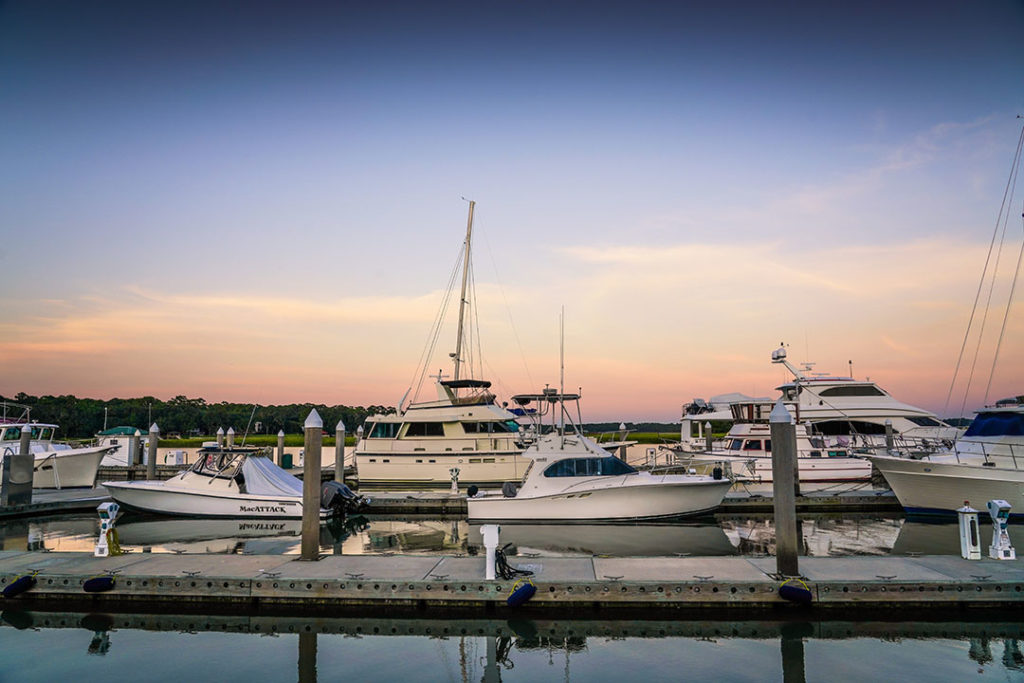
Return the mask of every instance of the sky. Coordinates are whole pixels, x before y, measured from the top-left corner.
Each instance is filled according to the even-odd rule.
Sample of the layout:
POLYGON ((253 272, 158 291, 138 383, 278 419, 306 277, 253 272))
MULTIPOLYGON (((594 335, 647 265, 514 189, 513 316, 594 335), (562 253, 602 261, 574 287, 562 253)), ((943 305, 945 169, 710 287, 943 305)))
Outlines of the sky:
MULTIPOLYGON (((995 373, 990 372, 1021 244, 1023 187, 1013 198, 994 287, 983 286, 978 314, 952 396, 951 383, 1007 185, 1024 115, 1024 2, 746 2, 692 4, 651 2, 41 2, 0 0, 0 323, 0 394, 69 394, 98 398, 185 395, 215 401, 395 405, 410 386, 463 240, 469 199, 475 200, 473 276, 481 371, 503 397, 559 383, 559 320, 564 306, 565 385, 582 389, 585 420, 674 421, 690 399, 733 391, 771 397, 787 374, 768 359, 780 342, 821 371, 871 378, 900 399, 951 417, 1024 389, 1024 304, 1017 295, 1007 317, 995 373)), ((455 331, 450 314, 427 367, 450 374, 455 331)))

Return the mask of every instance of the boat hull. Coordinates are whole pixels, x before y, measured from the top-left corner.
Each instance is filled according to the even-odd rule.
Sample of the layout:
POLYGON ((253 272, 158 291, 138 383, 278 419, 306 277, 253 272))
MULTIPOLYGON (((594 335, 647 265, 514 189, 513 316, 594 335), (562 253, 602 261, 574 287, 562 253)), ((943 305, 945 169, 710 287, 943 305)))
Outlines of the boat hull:
POLYGON ((99 466, 103 459, 112 449, 111 447, 89 447, 85 448, 50 451, 42 453, 35 453, 33 480, 33 488, 68 488, 91 487, 95 486, 99 466))
POLYGON ((1024 516, 1024 471, 1012 469, 986 467, 979 465, 935 462, 927 460, 914 460, 884 456, 873 456, 869 458, 881 472, 904 508, 909 512, 921 514, 952 514, 967 501, 976 509, 983 510, 989 500, 1002 499, 1010 503, 1015 511, 1010 515, 1016 517, 1024 516))
POLYGON ((647 520, 693 516, 709 512, 719 507, 731 484, 729 480, 722 480, 680 483, 676 482, 660 483, 656 481, 634 485, 623 485, 528 497, 505 497, 495 494, 468 499, 468 519, 473 522, 502 521, 534 521, 573 522, 647 520))
MULTIPOLYGON (((204 517, 261 518, 285 519, 302 517, 302 498, 281 496, 261 496, 245 494, 230 495, 219 493, 207 493, 186 489, 178 489, 164 486, 162 482, 103 482, 113 500, 126 507, 166 515, 204 517)), ((320 518, 330 516, 329 510, 320 509, 320 518)))

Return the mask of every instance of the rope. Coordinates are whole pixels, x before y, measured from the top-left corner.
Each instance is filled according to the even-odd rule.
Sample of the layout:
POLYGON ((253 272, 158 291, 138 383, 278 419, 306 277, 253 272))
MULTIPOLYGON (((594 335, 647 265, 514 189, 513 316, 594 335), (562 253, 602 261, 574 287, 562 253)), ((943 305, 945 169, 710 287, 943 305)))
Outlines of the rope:
MULTIPOLYGON (((507 560, 505 550, 513 544, 509 543, 495 550, 495 566, 496 572, 503 580, 509 580, 518 577, 532 576, 533 572, 529 570, 524 570, 512 567, 507 560)), ((517 586, 513 586, 513 593, 516 587, 517 586)))
MULTIPOLYGON (((1011 285, 1000 331, 986 388, 984 398, 984 403, 987 404, 989 393, 994 375, 997 362, 1004 337, 1007 323, 1009 317, 1014 295, 1016 289, 1018 276, 1021 268, 1022 258, 1024 258, 1024 239, 1022 238, 1021 249, 1018 254, 1018 258, 1011 285)), ((1022 228, 1024 228, 1024 220, 1022 220, 1022 228)), ((1024 219, 1024 213, 1022 213, 1022 219, 1024 219)))
MULTIPOLYGON (((982 273, 958 357, 943 411, 947 412, 973 324, 984 283, 986 279, 993 250, 1000 225, 1003 221, 1003 216, 1008 204, 1008 198, 1012 196, 1011 191, 1015 186, 1016 178, 1024 140, 1024 125, 1021 131, 1011 168, 993 232, 982 273)), ((970 378, 964 393, 964 399, 961 409, 962 418, 970 385, 970 378)), ((981 335, 979 334, 979 348, 981 341, 981 335)))
POLYGON ((410 390, 414 385, 413 402, 418 395, 427 372, 427 365, 433 355, 443 322, 452 294, 464 253, 464 241, 459 249, 459 253, 453 267, 436 316, 417 364, 412 381, 410 383, 410 390))

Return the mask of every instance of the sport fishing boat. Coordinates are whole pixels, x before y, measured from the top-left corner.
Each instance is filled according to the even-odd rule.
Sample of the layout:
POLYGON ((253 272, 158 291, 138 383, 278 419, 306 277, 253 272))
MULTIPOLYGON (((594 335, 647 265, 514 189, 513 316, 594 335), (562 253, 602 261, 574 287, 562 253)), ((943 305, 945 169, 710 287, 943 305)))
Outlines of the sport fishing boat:
POLYGON ((562 414, 547 434, 538 434, 522 456, 531 462, 520 486, 505 484, 501 492, 481 493, 471 486, 468 492, 468 517, 471 522, 549 521, 554 522, 592 521, 615 521, 674 518, 707 513, 719 506, 732 483, 719 468, 714 475, 680 474, 657 475, 639 471, 601 448, 597 443, 582 434, 576 423, 569 420, 572 433, 566 433, 565 401, 578 403, 580 396, 548 389, 542 393, 513 396, 514 403, 525 405, 535 402, 540 406, 538 416, 562 414))
POLYGON ((959 438, 951 452, 914 459, 882 455, 869 456, 870 461, 880 470, 906 511, 921 514, 952 514, 966 502, 981 510, 988 500, 1005 500, 1013 506, 1012 517, 1024 517, 1024 400, 1017 397, 1002 400, 978 412, 963 436, 959 438))
POLYGON ((0 454, 20 454, 21 429, 27 425, 31 431, 29 449, 34 457, 33 474, 33 488, 68 488, 91 487, 95 485, 99 466, 105 456, 114 451, 116 447, 104 446, 78 447, 54 441, 55 432, 59 427, 55 424, 29 422, 27 407, 22 417, 17 419, 3 419, 0 423, 0 454))
MULTIPOLYGON (((102 483, 113 499, 126 507, 160 514, 205 517, 262 518, 302 518, 303 486, 301 481, 273 463, 266 451, 250 447, 217 448, 207 447, 199 451, 196 462, 188 469, 165 481, 114 481, 102 483)), ((322 488, 320 516, 324 518, 336 513, 359 509, 364 500, 337 482, 330 482, 322 488)))
MULTIPOLYGON (((735 422, 723 440, 709 452, 689 452, 676 450, 677 460, 681 458, 697 461, 729 462, 733 473, 739 481, 768 484, 773 483, 771 434, 768 418, 774 404, 769 402, 732 403, 732 416, 735 422)), ((862 457, 867 448, 853 449, 847 437, 822 435, 810 433, 806 424, 797 423, 796 430, 798 476, 801 484, 857 483, 871 481, 871 463, 862 457)), ((794 415, 796 407, 790 403, 787 408, 794 415)))
MULTIPOLYGON (((473 373, 468 351, 471 345, 464 343, 471 268, 471 243, 475 202, 470 201, 466 235, 460 257, 462 268, 462 283, 455 351, 450 355, 454 362, 454 376, 446 381, 440 370, 435 378, 436 400, 416 401, 416 397, 406 406, 405 399, 412 390, 408 390, 394 413, 372 415, 368 418, 354 452, 359 486, 449 486, 455 474, 461 484, 483 486, 500 486, 503 482, 520 481, 529 463, 520 456, 525 446, 520 439, 517 417, 497 402, 489 381, 465 376, 473 373)), ((443 316, 439 316, 429 338, 436 340, 443 316)), ((421 384, 431 354, 427 353, 425 363, 418 372, 421 384)))

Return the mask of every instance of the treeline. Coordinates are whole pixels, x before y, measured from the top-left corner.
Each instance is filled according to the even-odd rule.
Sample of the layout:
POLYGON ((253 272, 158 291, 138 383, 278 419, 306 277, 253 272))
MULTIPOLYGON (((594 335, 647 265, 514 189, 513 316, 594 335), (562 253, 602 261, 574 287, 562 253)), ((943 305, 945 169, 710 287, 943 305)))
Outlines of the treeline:
MULTIPOLYGON (((35 396, 19 393, 12 398, 0 396, 0 400, 29 406, 31 420, 60 425, 58 436, 66 438, 90 438, 107 427, 130 426, 145 432, 153 422, 157 423, 163 437, 176 433, 183 437, 215 434, 218 428, 232 428, 241 436, 252 418, 249 434, 274 434, 283 429, 286 434, 300 433, 311 409, 315 408, 323 420, 325 430, 333 435, 336 424, 342 419, 350 434, 371 414, 395 412, 395 408, 380 406, 357 407, 314 404, 297 404, 257 406, 253 414, 253 404, 227 403, 207 403, 204 399, 177 396, 165 402, 154 397, 102 400, 70 396, 35 396)), ((21 411, 8 406, 5 413, 8 418, 19 417, 21 411)))

